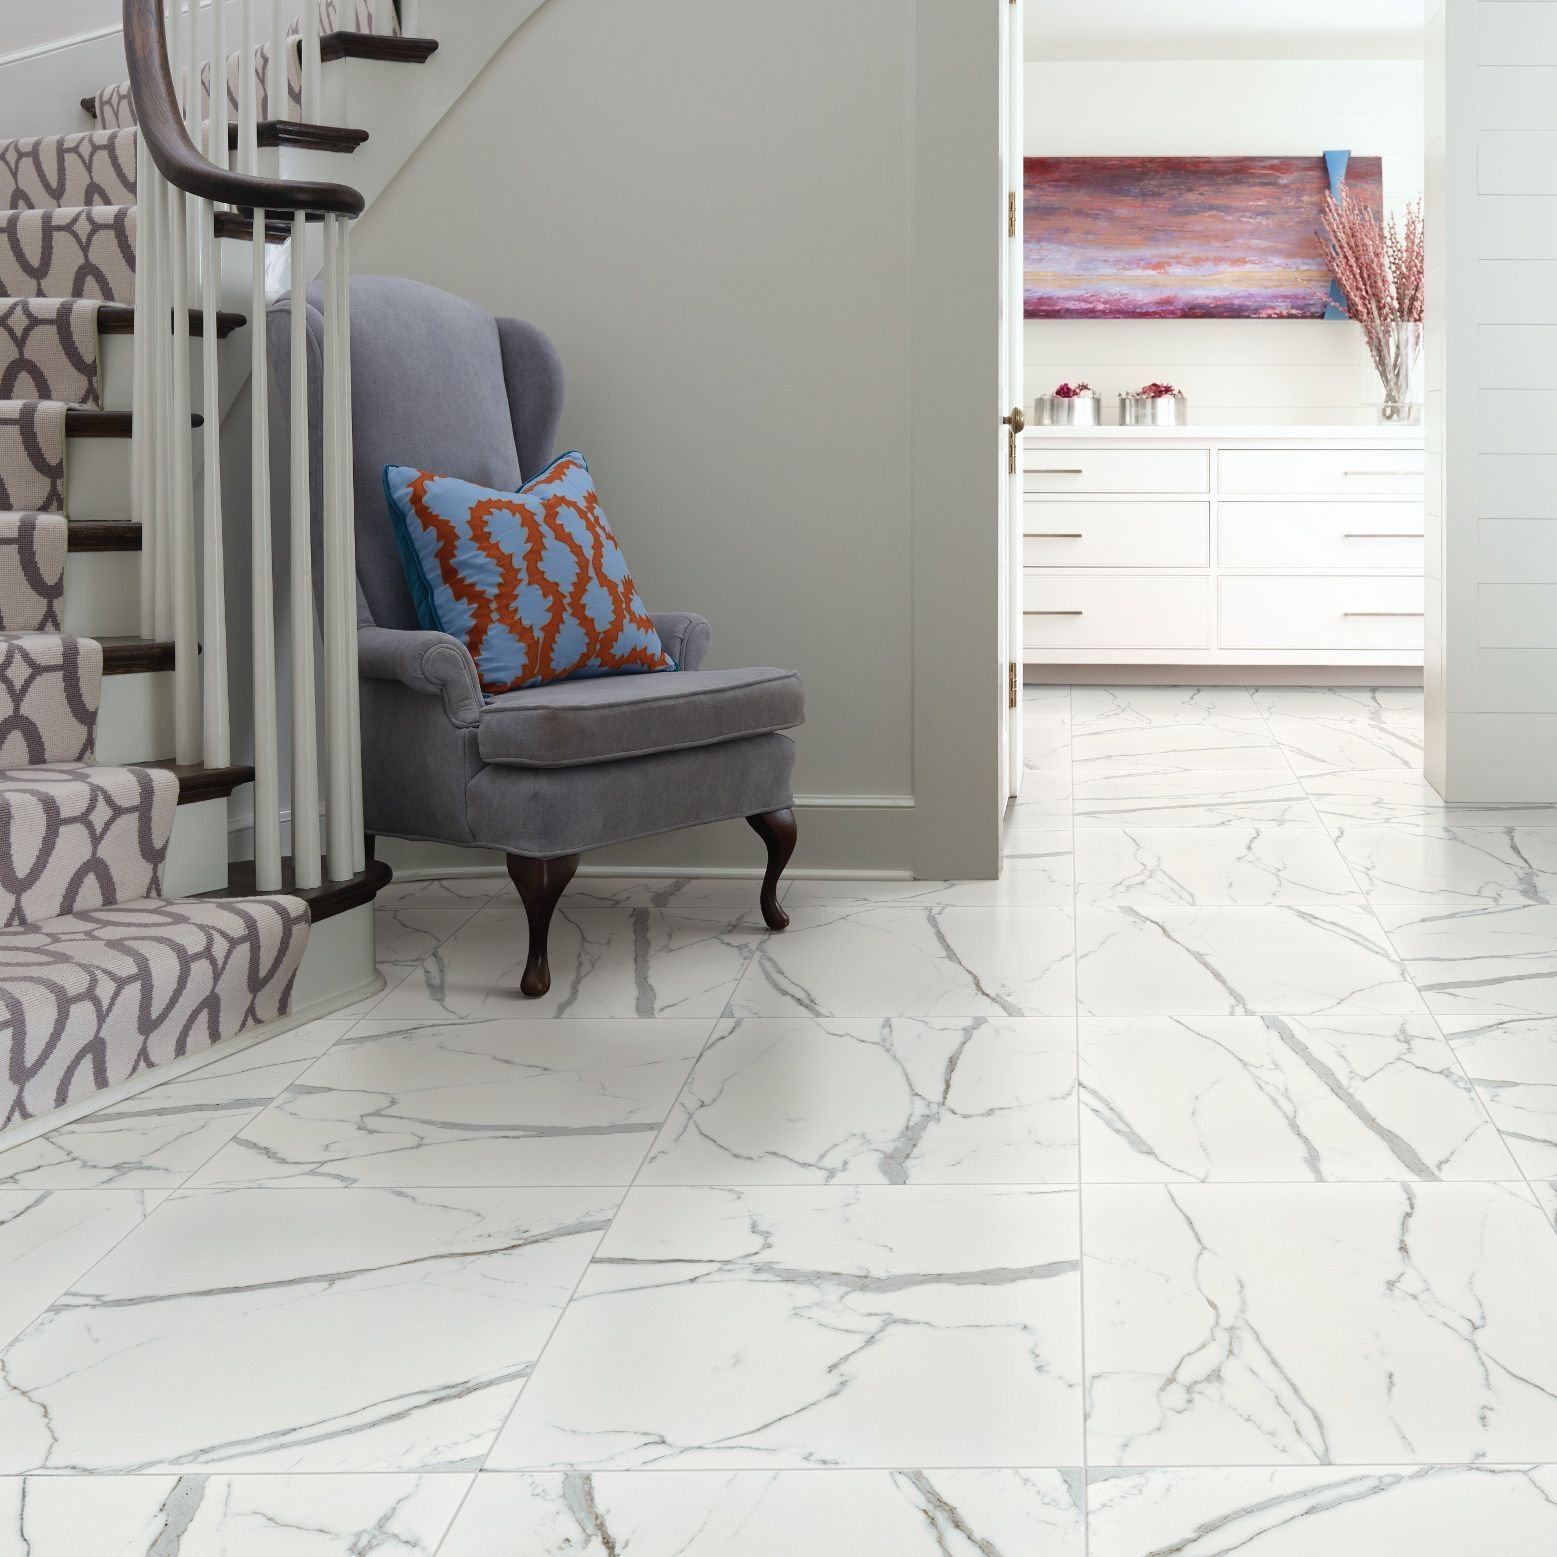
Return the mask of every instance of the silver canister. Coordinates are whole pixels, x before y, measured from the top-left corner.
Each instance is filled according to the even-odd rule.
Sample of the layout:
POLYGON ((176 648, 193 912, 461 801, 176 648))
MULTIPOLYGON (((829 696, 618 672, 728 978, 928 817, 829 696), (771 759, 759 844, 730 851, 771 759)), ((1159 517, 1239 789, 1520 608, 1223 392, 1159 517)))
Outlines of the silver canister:
POLYGON ((1034 402, 1034 426, 1098 426, 1101 422, 1101 400, 1098 394, 1093 392, 1071 397, 1045 395, 1037 396, 1034 402))
POLYGON ((1134 394, 1119 394, 1119 421, 1121 426, 1184 426, 1187 422, 1187 400, 1181 392, 1170 396, 1150 397, 1134 394))

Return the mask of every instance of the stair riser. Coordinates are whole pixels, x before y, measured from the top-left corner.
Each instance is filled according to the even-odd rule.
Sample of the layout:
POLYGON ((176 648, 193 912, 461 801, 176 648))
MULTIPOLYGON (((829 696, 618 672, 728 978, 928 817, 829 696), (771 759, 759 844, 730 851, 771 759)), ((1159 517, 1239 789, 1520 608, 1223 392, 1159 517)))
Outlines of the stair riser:
POLYGON ((216 891, 224 886, 228 878, 228 801, 224 797, 178 807, 164 871, 163 895, 173 898, 191 896, 216 891))
POLYGON ((121 765, 165 759, 175 750, 173 708, 173 678, 171 670, 105 676, 96 737, 96 762, 106 765, 121 765))
POLYGON ((66 562, 63 624, 64 632, 81 636, 138 637, 140 632, 139 613, 140 552, 95 552, 70 554, 66 562))

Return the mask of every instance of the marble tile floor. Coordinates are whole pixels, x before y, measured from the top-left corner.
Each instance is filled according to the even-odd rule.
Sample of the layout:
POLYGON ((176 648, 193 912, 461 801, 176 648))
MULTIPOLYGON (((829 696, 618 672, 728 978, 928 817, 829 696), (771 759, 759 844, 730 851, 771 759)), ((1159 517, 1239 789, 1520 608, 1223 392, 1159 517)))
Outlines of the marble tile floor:
POLYGON ((764 932, 750 881, 579 881, 564 901, 550 998, 521 1002, 522 914, 501 878, 396 884, 379 906, 383 994, 0 1155, 0 1557, 794 1557, 1462 1557, 1549 1557, 1557 1548, 1557 807, 1445 807, 1420 777, 1421 696, 1398 688, 1028 688, 1028 777, 1006 820, 1007 873, 1000 883, 794 881, 787 935, 764 932))

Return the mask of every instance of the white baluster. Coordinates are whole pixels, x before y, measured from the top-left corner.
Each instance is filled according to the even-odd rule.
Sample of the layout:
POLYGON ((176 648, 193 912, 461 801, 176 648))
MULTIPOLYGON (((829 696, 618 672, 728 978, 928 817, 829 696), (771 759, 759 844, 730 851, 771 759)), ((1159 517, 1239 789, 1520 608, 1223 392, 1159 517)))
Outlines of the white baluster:
MULTIPOLYGON (((218 283, 219 279, 213 205, 203 200, 200 204, 202 226, 203 408, 205 423, 204 447, 203 566, 203 643, 204 763, 215 768, 231 763, 231 742, 225 585, 224 526, 221 475, 221 403, 219 369, 218 283)), ((225 144, 225 112, 212 125, 221 128, 225 144)))
POLYGON ((181 115, 187 113, 188 90, 184 75, 186 55, 184 38, 185 28, 183 0, 169 0, 167 36, 168 56, 175 92, 181 115))
POLYGON ((324 535, 324 631, 326 703, 326 782, 327 802, 326 873, 329 880, 347 880, 353 873, 354 851, 351 834, 354 818, 348 736, 349 708, 347 631, 355 631, 355 603, 346 574, 344 484, 343 453, 347 438, 343 428, 342 402, 345 391, 341 333, 343 307, 341 217, 325 217, 325 343, 323 388, 325 524, 324 535))
POLYGON ((257 108, 257 84, 255 72, 255 53, 254 0, 239 0, 238 79, 238 140, 236 168, 246 174, 254 174, 257 162, 256 135, 257 108))
POLYGON ((341 403, 342 539, 344 581, 342 606, 345 623, 344 678, 348 712, 345 720, 351 807, 350 831, 353 873, 360 874, 365 868, 365 837, 362 788, 360 685, 358 662, 355 520, 355 486, 350 291, 350 219, 342 216, 339 220, 340 271, 340 324, 344 390, 341 403))
POLYGON ((254 209, 249 330, 251 338, 251 560, 254 751, 254 853, 257 888, 262 891, 277 891, 282 885, 277 698, 272 558, 265 280, 265 211, 254 209))
POLYGON ((312 523, 309 442, 308 349, 306 330, 306 218, 301 211, 293 217, 291 255, 290 505, 290 581, 292 709, 292 852, 296 885, 300 888, 319 886, 322 878, 319 815, 319 784, 314 645, 315 615, 312 558, 312 523))
POLYGON ((281 121, 291 118, 290 110, 286 7, 283 0, 270 0, 270 66, 268 78, 268 94, 267 119, 281 121))
POLYGON ((176 759, 182 763, 198 762, 203 751, 198 708, 200 674, 196 623, 195 560, 192 509, 192 460, 187 207, 183 193, 173 189, 167 207, 168 276, 171 317, 171 367, 167 416, 170 423, 171 482, 166 506, 169 514, 167 555, 171 569, 171 635, 175 646, 174 699, 176 759))
POLYGON ((158 432, 162 354, 155 298, 156 240, 160 227, 158 191, 161 179, 140 132, 138 136, 137 187, 136 323, 135 328, 136 376, 132 426, 132 453, 135 470, 133 514, 141 526, 140 599, 140 637, 155 638, 160 448, 158 432))
POLYGON ((226 0, 213 0, 211 34, 211 65, 210 160, 223 170, 231 168, 229 125, 230 121, 227 85, 226 0))
POLYGON ((302 15, 301 54, 300 62, 301 80, 301 117, 304 122, 317 123, 322 122, 322 70, 318 0, 305 0, 302 15))
POLYGON ((419 27, 419 0, 399 0, 399 29, 402 36, 420 36, 419 27))
POLYGON ((187 82, 185 112, 185 121, 191 140, 197 148, 202 148, 204 111, 202 102, 201 73, 202 54, 200 40, 201 33, 199 0, 188 0, 188 14, 184 37, 187 82))

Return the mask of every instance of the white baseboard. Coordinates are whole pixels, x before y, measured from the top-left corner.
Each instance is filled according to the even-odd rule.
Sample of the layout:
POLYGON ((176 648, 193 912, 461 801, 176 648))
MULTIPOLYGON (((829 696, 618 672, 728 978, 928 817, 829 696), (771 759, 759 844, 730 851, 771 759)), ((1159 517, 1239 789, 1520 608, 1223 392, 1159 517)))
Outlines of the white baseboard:
POLYGON ((1176 685, 1421 687, 1424 673, 1417 667, 1319 666, 1274 666, 1042 665, 1025 666, 1024 685, 1176 685))

